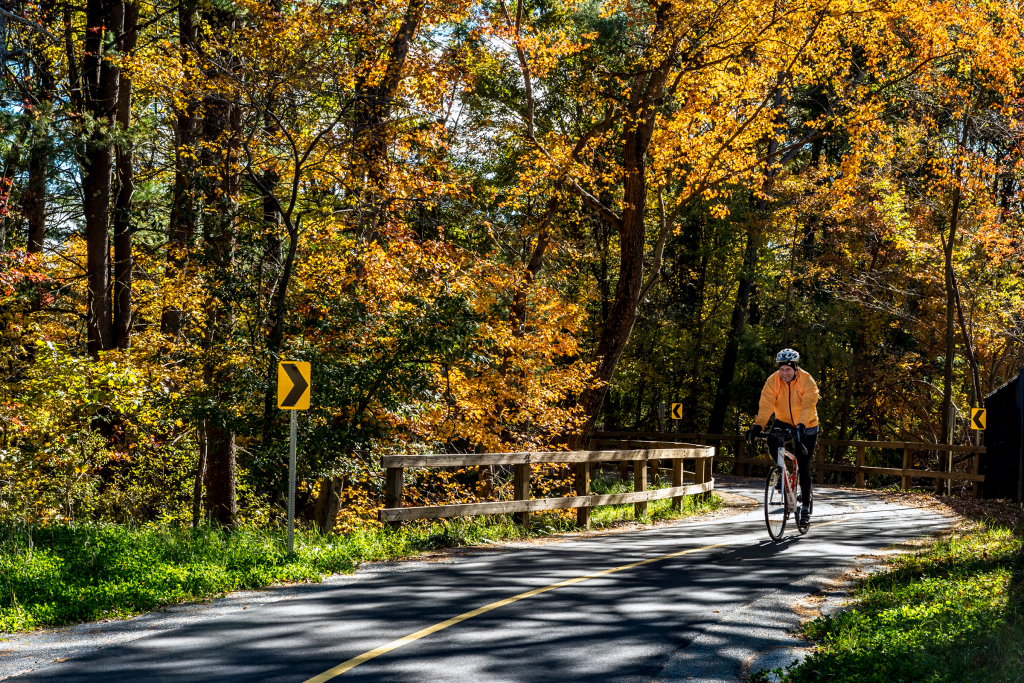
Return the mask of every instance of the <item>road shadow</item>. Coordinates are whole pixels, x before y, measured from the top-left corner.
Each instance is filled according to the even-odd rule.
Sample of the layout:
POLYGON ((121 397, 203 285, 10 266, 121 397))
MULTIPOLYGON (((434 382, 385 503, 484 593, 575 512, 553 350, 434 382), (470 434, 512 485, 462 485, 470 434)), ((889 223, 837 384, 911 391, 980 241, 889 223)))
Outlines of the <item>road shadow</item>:
POLYGON ((408 572, 383 575, 112 647, 17 679, 21 681, 101 682, 146 681, 189 682, 201 680, 300 683, 348 659, 476 608, 551 584, 645 560, 655 561, 602 575, 504 605, 361 664, 334 680, 414 682, 479 681, 646 683, 699 641, 703 658, 721 673, 739 672, 743 664, 742 643, 758 632, 770 644, 779 638, 775 608, 807 594, 802 579, 836 570, 857 556, 932 530, 937 522, 917 509, 904 520, 898 510, 889 512, 892 525, 852 514, 848 521, 773 542, 765 537, 763 520, 728 518, 720 523, 656 528, 495 554, 461 557, 452 563, 427 566, 408 572), (686 549, 695 552, 665 558, 686 549))

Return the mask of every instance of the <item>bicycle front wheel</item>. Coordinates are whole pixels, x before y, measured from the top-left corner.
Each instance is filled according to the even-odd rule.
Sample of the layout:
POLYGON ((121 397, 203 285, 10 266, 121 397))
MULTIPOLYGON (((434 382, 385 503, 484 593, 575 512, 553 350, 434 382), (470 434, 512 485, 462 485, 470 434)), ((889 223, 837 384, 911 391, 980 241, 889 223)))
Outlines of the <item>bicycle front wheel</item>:
POLYGON ((778 466, 773 466, 766 479, 765 492, 765 520, 769 535, 774 541, 782 538, 788 516, 783 483, 783 470, 778 466))

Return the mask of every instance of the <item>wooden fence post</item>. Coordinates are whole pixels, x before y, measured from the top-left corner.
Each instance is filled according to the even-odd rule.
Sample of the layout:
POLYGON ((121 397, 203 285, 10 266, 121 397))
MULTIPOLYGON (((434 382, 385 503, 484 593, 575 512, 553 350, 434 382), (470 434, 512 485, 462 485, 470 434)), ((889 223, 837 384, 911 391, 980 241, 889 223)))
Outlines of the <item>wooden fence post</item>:
MULTIPOLYGON (((585 496, 590 494, 590 475, 591 463, 584 462, 576 464, 576 496, 585 496)), ((577 522, 580 527, 584 529, 590 529, 590 519, 591 507, 581 507, 577 509, 577 522)))
MULTIPOLYGON (((972 464, 970 470, 971 474, 977 475, 979 471, 979 460, 982 454, 978 453, 975 453, 972 459, 972 464)), ((974 480, 972 483, 972 494, 973 498, 978 499, 980 496, 980 489, 978 480, 974 480)))
MULTIPOLYGON (((530 497, 530 463, 514 464, 514 500, 528 500, 530 497)), ((529 511, 516 513, 517 522, 528 529, 529 527, 529 511)))
MULTIPOLYGON (((717 448, 712 451, 712 457, 704 458, 705 467, 704 471, 705 475, 703 483, 707 483, 713 480, 714 476, 713 470, 714 460, 714 455, 717 455, 718 449, 717 448)), ((709 494, 706 492, 701 494, 701 501, 707 498, 709 494)))
MULTIPOLYGON (((953 471, 953 465, 954 455, 951 449, 950 451, 947 451, 947 456, 946 460, 948 464, 947 470, 950 475, 953 471)), ((952 478, 951 476, 946 479, 945 485, 946 495, 951 497, 952 493, 952 478)))
MULTIPOLYGON (((638 492, 647 490, 647 462, 644 458, 643 460, 637 460, 633 462, 634 491, 638 492)), ((638 519, 646 513, 647 509, 647 501, 635 502, 635 518, 638 519)))
MULTIPOLYGON (((676 458, 672 460, 672 487, 678 487, 683 485, 684 477, 684 460, 681 458, 676 458)), ((674 496, 672 509, 677 512, 681 512, 683 508, 683 502, 684 496, 674 496)))
POLYGON ((905 446, 903 456, 902 479, 902 486, 903 490, 910 490, 911 486, 910 465, 910 448, 905 446))
MULTIPOLYGON (((703 484, 707 482, 708 471, 706 465, 709 459, 703 458, 696 458, 694 464, 694 484, 703 484)), ((698 494, 697 501, 700 502, 704 500, 705 494, 698 494)))
POLYGON ((866 451, 865 446, 858 446, 856 452, 856 465, 858 469, 856 473, 856 484, 857 488, 865 488, 865 474, 861 468, 865 467, 866 451))
MULTIPOLYGON (((402 508, 403 498, 404 468, 398 467, 396 468, 386 468, 385 477, 385 508, 402 508)), ((400 521, 392 521, 387 523, 393 528, 398 528, 402 525, 400 521)))
POLYGON ((824 484, 824 478, 825 470, 824 466, 825 462, 825 453, 828 449, 827 445, 825 448, 820 448, 816 449, 815 459, 816 469, 816 485, 821 486, 824 484))
POLYGON ((747 464, 739 461, 741 458, 745 457, 745 440, 741 439, 738 443, 735 453, 736 459, 734 467, 734 474, 741 476, 747 476, 747 464))
MULTIPOLYGON (((629 474, 629 461, 621 461, 620 470, 620 480, 624 481, 628 478, 629 474)), ((628 441, 622 441, 620 445, 620 450, 629 450, 628 441)))
POLYGON ((654 459, 649 461, 649 467, 651 474, 651 483, 656 488, 660 481, 660 466, 661 464, 659 459, 654 459))

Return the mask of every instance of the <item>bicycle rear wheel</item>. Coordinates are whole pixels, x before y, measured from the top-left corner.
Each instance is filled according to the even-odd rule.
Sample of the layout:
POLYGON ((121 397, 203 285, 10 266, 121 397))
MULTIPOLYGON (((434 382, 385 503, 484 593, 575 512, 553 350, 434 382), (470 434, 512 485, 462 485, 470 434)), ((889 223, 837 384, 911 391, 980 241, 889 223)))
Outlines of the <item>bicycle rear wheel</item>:
POLYGON ((765 520, 769 535, 774 540, 779 540, 783 535, 788 516, 786 502, 782 484, 783 470, 777 465, 772 467, 766 479, 765 492, 765 520))

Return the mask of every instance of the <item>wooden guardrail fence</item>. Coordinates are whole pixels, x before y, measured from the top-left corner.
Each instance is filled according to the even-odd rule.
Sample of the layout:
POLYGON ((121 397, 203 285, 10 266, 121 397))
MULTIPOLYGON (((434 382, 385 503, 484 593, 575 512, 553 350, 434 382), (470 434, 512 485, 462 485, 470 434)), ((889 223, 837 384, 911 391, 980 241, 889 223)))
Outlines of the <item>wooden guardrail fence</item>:
POLYGON ((395 525, 407 520, 444 518, 488 514, 515 513, 520 524, 527 524, 529 512, 577 508, 577 520, 582 527, 589 528, 591 508, 602 505, 635 503, 637 516, 645 512, 649 501, 672 497, 674 506, 682 506, 683 496, 710 492, 714 486, 712 475, 714 447, 679 443, 601 439, 590 444, 594 450, 578 451, 466 454, 390 455, 381 457, 385 471, 385 508, 379 512, 379 520, 395 525), (512 464, 514 500, 403 508, 404 469, 434 467, 475 467, 512 464), (536 463, 575 463, 575 488, 580 495, 571 497, 530 499, 530 465, 536 463), (592 464, 604 462, 633 463, 634 491, 629 493, 591 495, 590 490, 592 464), (647 490, 649 462, 658 473, 660 461, 671 460, 672 486, 664 489, 647 490), (695 460, 694 472, 683 470, 684 460, 695 460), (687 485, 683 474, 693 474, 693 483, 687 485), (618 450, 596 450, 607 445, 618 446, 618 450))
MULTIPOLYGON (((984 482, 985 476, 978 473, 979 456, 986 452, 986 447, 939 444, 919 442, 891 442, 819 439, 814 466, 817 484, 823 484, 825 471, 851 472, 855 474, 857 487, 865 486, 865 474, 900 476, 903 489, 910 489, 913 477, 932 478, 938 480, 971 481, 974 497, 979 495, 979 483, 984 482), (970 472, 938 471, 913 468, 913 451, 931 451, 973 454, 970 472), (903 455, 902 468, 869 467, 865 464, 867 448, 902 450, 903 455), (825 456, 828 448, 855 448, 856 465, 825 463, 825 456)), ((729 462, 734 463, 737 473, 748 473, 745 466, 771 464, 766 452, 760 457, 745 457, 746 444, 744 437, 739 435, 726 435, 659 432, 598 432, 594 438, 603 439, 615 438, 656 439, 661 443, 670 442, 673 438, 701 443, 734 443, 734 455, 715 454, 715 460, 722 463, 729 462)), ((952 458, 947 458, 948 467, 952 468, 952 458)))

